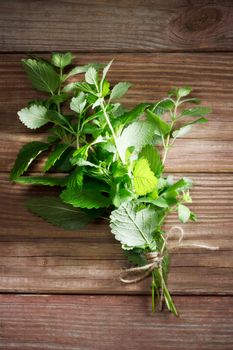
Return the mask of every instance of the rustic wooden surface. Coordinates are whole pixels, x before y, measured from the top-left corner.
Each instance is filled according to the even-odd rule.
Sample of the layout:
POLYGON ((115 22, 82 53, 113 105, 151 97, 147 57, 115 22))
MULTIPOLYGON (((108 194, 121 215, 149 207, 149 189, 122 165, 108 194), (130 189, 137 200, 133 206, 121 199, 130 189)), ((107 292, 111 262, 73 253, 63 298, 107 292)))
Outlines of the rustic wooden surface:
MULTIPOLYGON (((220 349, 233 349, 232 299, 233 251, 232 231, 233 225, 233 92, 232 88, 233 60, 233 5, 232 1, 144 0, 73 1, 1 0, 0 5, 0 104, 1 108, 0 135, 0 294, 0 310, 0 350, 45 350, 50 349, 81 350, 118 349, 120 339, 120 349, 220 349), (43 138, 43 131, 33 132, 25 128, 18 120, 16 112, 27 104, 27 100, 43 96, 32 89, 20 64, 20 59, 27 56, 27 52, 40 52, 43 57, 53 50, 70 50, 75 53, 77 65, 92 62, 107 62, 115 57, 109 79, 114 83, 119 80, 132 82, 134 86, 124 99, 125 105, 130 106, 141 101, 153 101, 162 97, 173 86, 191 85, 194 90, 193 95, 202 99, 204 104, 213 108, 209 124, 193 127, 193 132, 178 141, 168 157, 167 171, 175 176, 188 176, 194 181, 192 209, 198 214, 199 222, 183 225, 187 242, 212 244, 220 248, 215 252, 197 249, 187 249, 172 253, 169 285, 181 314, 178 320, 166 311, 155 315, 150 314, 149 280, 136 285, 123 285, 118 280, 119 271, 128 265, 118 243, 113 239, 105 222, 97 222, 78 232, 67 231, 54 227, 27 212, 23 204, 29 196, 48 194, 46 188, 21 186, 9 182, 9 172, 19 149, 25 142, 43 138)), ((166 230, 179 222, 173 215, 166 223, 166 230)), ((40 170, 43 159, 31 171, 35 173, 40 170)))
POLYGON ((1 0, 1 10, 0 14, 1 28, 1 51, 49 51, 53 50, 92 51, 139 51, 186 50, 191 51, 228 50, 232 44, 233 32, 233 25, 232 21, 233 5, 231 0, 198 0, 194 1, 184 0, 136 0, 132 1, 128 0, 91 0, 87 2, 79 0, 42 1, 32 0, 28 1, 22 0, 1 0))
POLYGON ((119 349, 126 350, 156 349, 171 350, 203 349, 231 350, 233 346, 232 330, 233 324, 233 299, 228 297, 187 297, 183 296, 175 297, 175 302, 181 313, 180 318, 175 318, 165 310, 161 313, 152 315, 150 311, 150 301, 149 297, 135 296, 50 296, 46 295, 42 296, 22 295, 23 296, 4 295, 0 297, 0 317, 4 324, 0 332, 0 350, 7 350, 64 350, 115 350, 119 349), (12 314, 9 310, 13 310, 12 314))

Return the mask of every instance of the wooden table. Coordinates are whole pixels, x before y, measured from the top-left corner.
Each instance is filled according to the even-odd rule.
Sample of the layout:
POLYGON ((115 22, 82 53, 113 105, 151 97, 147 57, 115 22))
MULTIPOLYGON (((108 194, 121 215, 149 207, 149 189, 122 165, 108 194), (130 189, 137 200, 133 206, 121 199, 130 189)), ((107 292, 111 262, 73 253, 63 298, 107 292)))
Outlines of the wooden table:
MULTIPOLYGON (((233 5, 233 1, 142 0, 75 1, 1 0, 0 5, 0 55, 1 151, 0 160, 1 164, 0 259, 0 350, 91 350, 198 349, 225 350, 233 348, 233 305, 232 294, 233 242, 232 238, 233 218, 233 83, 233 5), (110 74, 111 81, 131 81, 134 85, 123 102, 129 106, 140 101, 153 101, 163 96, 173 86, 191 85, 194 90, 194 95, 204 100, 204 104, 213 108, 208 124, 194 128, 192 133, 177 142, 168 159, 167 171, 176 175, 186 175, 194 180, 195 186, 192 192, 194 203, 192 207, 199 217, 198 223, 185 224, 187 242, 203 242, 219 246, 219 252, 189 249, 172 255, 172 261, 169 285, 181 315, 178 319, 167 312, 152 314, 150 310, 149 281, 134 285, 123 285, 118 278, 119 270, 128 265, 118 244, 113 238, 105 224, 99 223, 77 232, 66 231, 53 227, 27 212, 23 203, 30 195, 47 193, 45 189, 15 185, 9 182, 9 173, 19 148, 27 141, 42 138, 42 132, 30 132, 19 122, 16 112, 25 106, 29 98, 38 98, 38 93, 32 90, 19 61, 30 52, 45 55, 52 50, 71 51, 76 53, 76 63, 107 62, 114 57, 115 61, 110 74)), ((175 216, 168 220, 166 228, 178 222, 175 216)))

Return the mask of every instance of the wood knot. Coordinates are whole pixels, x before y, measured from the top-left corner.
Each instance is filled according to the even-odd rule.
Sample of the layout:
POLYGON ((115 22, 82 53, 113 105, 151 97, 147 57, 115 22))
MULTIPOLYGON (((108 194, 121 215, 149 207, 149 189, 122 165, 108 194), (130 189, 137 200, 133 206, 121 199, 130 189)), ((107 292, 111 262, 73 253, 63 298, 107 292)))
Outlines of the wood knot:
POLYGON ((170 29, 175 41, 179 40, 184 41, 191 40, 198 41, 207 39, 211 36, 215 36, 218 32, 217 28, 223 20, 223 14, 221 8, 211 7, 194 7, 184 10, 174 19, 170 23, 170 29))

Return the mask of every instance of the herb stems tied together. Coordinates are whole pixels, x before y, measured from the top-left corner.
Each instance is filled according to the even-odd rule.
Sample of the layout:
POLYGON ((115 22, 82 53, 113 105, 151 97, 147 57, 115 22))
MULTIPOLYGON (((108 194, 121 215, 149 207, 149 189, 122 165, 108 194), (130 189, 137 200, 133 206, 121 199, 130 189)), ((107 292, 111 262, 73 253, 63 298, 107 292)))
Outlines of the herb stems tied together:
MULTIPOLYGON (((173 88, 163 100, 148 102, 142 102, 130 109, 119 102, 132 85, 128 82, 119 82, 113 85, 107 80, 107 74, 113 62, 106 64, 93 63, 80 66, 74 64, 74 56, 70 53, 58 53, 54 52, 48 60, 37 58, 22 59, 22 65, 33 87, 44 94, 43 98, 31 101, 18 112, 19 120, 30 129, 47 128, 46 136, 40 141, 33 141, 25 144, 19 152, 11 173, 11 180, 20 184, 54 186, 60 188, 59 196, 48 196, 39 198, 32 198, 27 201, 28 209, 50 223, 68 230, 78 230, 97 218, 105 218, 109 220, 111 232, 120 243, 129 261, 136 266, 133 272, 142 273, 144 278, 151 276, 152 311, 162 310, 164 301, 171 313, 177 316, 177 311, 167 286, 167 279, 169 264, 169 252, 163 228, 167 216, 172 212, 177 212, 179 220, 183 223, 196 220, 196 215, 187 207, 192 201, 189 191, 192 185, 191 180, 185 177, 178 179, 164 174, 166 159, 169 151, 177 138, 182 138, 197 124, 204 124, 207 120, 204 116, 210 112, 209 107, 201 107, 199 99, 192 97, 190 87, 173 88), (30 165, 42 157, 44 165, 39 176, 30 174, 30 165), (148 254, 152 254, 154 260, 147 262, 148 254), (161 146, 163 150, 160 156, 161 146)), ((132 283, 142 279, 134 278, 132 283)))

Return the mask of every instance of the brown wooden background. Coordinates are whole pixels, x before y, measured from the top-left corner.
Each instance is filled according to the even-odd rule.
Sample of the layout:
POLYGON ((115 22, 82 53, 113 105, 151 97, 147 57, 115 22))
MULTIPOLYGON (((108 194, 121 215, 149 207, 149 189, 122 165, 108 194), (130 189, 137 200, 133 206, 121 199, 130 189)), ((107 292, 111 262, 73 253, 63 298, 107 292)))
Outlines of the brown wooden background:
MULTIPOLYGON (((233 244, 233 164, 232 160, 233 138, 233 0, 195 0, 104 0, 100 1, 0 0, 0 98, 1 110, 0 127, 1 200, 0 217, 0 326, 0 350, 89 350, 200 349, 233 349, 233 312, 232 308, 233 244), (151 101, 163 96, 171 86, 191 85, 194 89, 194 95, 204 100, 205 104, 214 108, 209 123, 198 128, 185 138, 177 142, 169 157, 167 170, 177 175, 186 174, 194 180, 196 185, 192 191, 194 202, 192 206, 199 216, 198 223, 185 225, 186 239, 190 242, 205 242, 221 247, 218 252, 188 249, 179 253, 173 254, 169 285, 181 314, 178 320, 167 312, 152 315, 150 311, 150 299, 148 295, 149 281, 136 285, 122 285, 118 279, 119 270, 127 264, 118 244, 103 224, 93 225, 79 232, 64 231, 49 225, 26 211, 24 201, 30 194, 46 194, 45 190, 12 185, 9 181, 9 172, 19 148, 27 141, 41 138, 41 133, 33 133, 23 127, 18 120, 16 112, 26 105, 28 99, 39 96, 32 90, 20 64, 20 59, 30 52, 45 54, 53 50, 69 50, 76 53, 76 63, 81 64, 95 61, 106 62, 115 57, 111 75, 112 81, 125 80, 135 83, 124 102, 129 106, 142 100, 151 101)), ((167 228, 178 222, 174 216, 167 223, 167 228)))

